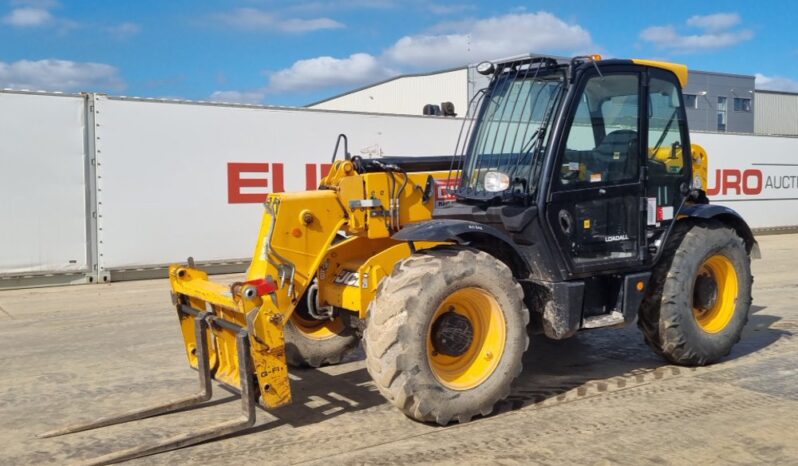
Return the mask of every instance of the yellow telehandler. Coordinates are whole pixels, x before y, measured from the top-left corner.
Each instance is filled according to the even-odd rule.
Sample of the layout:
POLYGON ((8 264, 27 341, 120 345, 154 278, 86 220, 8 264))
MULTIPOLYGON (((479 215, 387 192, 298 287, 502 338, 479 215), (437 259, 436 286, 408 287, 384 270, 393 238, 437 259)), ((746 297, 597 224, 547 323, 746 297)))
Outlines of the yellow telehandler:
POLYGON ((526 56, 497 63, 483 62, 476 71, 491 77, 490 85, 473 98, 453 157, 366 159, 348 156, 335 162, 317 191, 272 194, 265 203, 263 221, 245 281, 227 285, 214 282, 191 261, 170 266, 169 277, 189 364, 199 372, 200 392, 187 398, 43 434, 51 437, 177 410, 210 399, 212 379, 241 394, 243 413, 239 419, 96 459, 97 464, 120 461, 194 444, 253 425, 256 405, 269 409, 291 403, 289 367, 334 364, 362 341, 369 373, 383 396, 412 419, 445 424, 491 413, 496 402, 508 395, 532 333, 560 340, 587 329, 638 323, 649 346, 671 362, 688 365, 707 365, 725 356, 739 339, 751 304, 750 258, 759 254, 756 242, 744 219, 728 208, 710 204, 705 194, 708 157, 700 146, 691 145, 681 91, 687 80, 686 66, 645 60, 603 60, 598 56, 576 57, 564 63, 551 58, 526 56))

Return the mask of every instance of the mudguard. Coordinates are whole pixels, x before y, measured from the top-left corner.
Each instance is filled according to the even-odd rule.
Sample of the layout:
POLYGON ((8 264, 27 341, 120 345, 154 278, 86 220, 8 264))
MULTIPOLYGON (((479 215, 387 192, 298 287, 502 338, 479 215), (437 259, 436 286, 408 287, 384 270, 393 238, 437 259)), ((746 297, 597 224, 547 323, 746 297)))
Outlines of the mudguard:
POLYGON ((721 205, 713 204, 691 204, 684 207, 679 213, 680 216, 685 216, 694 218, 711 219, 719 221, 733 228, 745 242, 749 255, 754 259, 760 259, 761 255, 758 244, 751 229, 742 217, 737 212, 730 208, 721 205))
MULTIPOLYGON (((472 221, 452 219, 436 219, 408 225, 391 237, 395 240, 404 241, 453 242, 464 245, 479 243, 484 244, 489 243, 507 248, 514 253, 508 259, 512 260, 514 271, 528 273, 531 269, 524 255, 510 236, 498 229, 482 223, 472 221)), ((487 252, 498 255, 493 248, 488 248, 487 252)))

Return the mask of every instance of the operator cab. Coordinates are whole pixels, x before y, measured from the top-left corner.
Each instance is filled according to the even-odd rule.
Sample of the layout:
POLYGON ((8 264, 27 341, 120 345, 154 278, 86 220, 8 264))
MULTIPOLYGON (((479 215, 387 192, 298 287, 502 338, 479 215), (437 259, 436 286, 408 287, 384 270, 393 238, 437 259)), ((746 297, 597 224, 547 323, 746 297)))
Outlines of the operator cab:
POLYGON ((435 217, 478 221, 493 226, 509 236, 530 266, 531 280, 558 281, 594 276, 596 271, 608 274, 648 269, 659 251, 665 232, 691 192, 690 145, 681 93, 688 71, 682 65, 636 60, 601 60, 599 56, 577 57, 566 64, 547 57, 526 57, 488 66, 492 78, 489 86, 474 97, 458 143, 460 178, 453 193, 459 201, 435 212, 435 217))

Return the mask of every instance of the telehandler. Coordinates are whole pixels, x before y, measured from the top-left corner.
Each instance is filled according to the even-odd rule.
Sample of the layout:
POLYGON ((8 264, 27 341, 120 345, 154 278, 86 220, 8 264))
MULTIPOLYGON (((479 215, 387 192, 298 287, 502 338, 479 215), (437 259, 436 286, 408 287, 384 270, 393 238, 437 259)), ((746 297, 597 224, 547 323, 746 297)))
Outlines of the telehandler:
POLYGON ((272 409, 291 402, 289 367, 334 364, 362 341, 368 370, 381 394, 410 418, 443 424, 489 414, 520 373, 530 332, 561 340, 585 329, 621 326, 637 322, 649 347, 674 364, 705 365, 723 358, 740 338, 751 304, 750 258, 758 256, 758 246, 747 223, 731 209, 709 203, 704 190, 707 185, 707 153, 690 141, 682 93, 688 74, 684 65, 645 60, 604 60, 597 56, 576 57, 564 63, 549 57, 527 56, 477 66, 478 72, 491 77, 490 85, 473 97, 453 157, 364 159, 347 155, 335 162, 317 191, 270 194, 246 280, 230 285, 213 282, 192 263, 171 265, 169 276, 189 364, 200 373, 200 393, 180 400, 47 433, 51 436, 119 423, 176 410, 210 399, 212 379, 242 395, 243 417, 188 434, 98 458, 95 463, 115 462, 193 444, 253 425, 256 404, 272 409))

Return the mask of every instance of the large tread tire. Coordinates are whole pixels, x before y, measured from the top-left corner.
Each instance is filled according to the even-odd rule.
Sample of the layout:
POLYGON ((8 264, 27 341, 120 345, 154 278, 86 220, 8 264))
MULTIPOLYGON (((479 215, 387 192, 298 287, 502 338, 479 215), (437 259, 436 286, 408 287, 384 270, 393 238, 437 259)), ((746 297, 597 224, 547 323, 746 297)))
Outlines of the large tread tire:
POLYGON ((311 291, 314 283, 308 290, 284 328, 287 363, 293 367, 312 367, 317 368, 321 366, 337 364, 358 345, 359 339, 354 329, 349 324, 345 311, 339 311, 335 318, 339 320, 335 326, 335 333, 323 338, 313 337, 307 330, 303 330, 302 326, 297 324, 299 317, 303 315, 308 318, 307 307, 313 304, 308 299, 315 299, 311 291))
POLYGON ((529 313, 523 302, 523 290, 506 265, 489 254, 471 249, 447 247, 421 251, 398 263, 392 275, 383 280, 369 308, 369 320, 364 336, 367 368, 381 394, 408 416, 419 421, 437 423, 444 426, 454 419, 462 423, 477 415, 487 415, 492 412, 496 403, 509 395, 512 381, 522 372, 522 357, 529 344, 526 327, 529 322, 529 313), (453 390, 440 383, 433 373, 427 354, 427 341, 432 318, 443 301, 456 290, 473 286, 486 291, 496 299, 506 322, 506 341, 500 361, 490 376, 478 385, 466 390, 453 390))
POLYGON ((747 320, 752 299, 751 290, 753 280, 750 267, 750 259, 743 241, 734 230, 720 223, 712 221, 695 222, 689 220, 677 222, 668 240, 659 263, 654 268, 648 294, 641 305, 638 324, 648 345, 656 352, 674 364, 698 366, 714 363, 729 354, 734 344, 739 341, 747 320), (731 261, 737 276, 738 293, 733 316, 723 329, 716 333, 708 333, 701 328, 693 313, 694 284, 700 267, 710 256, 721 254, 731 261))

